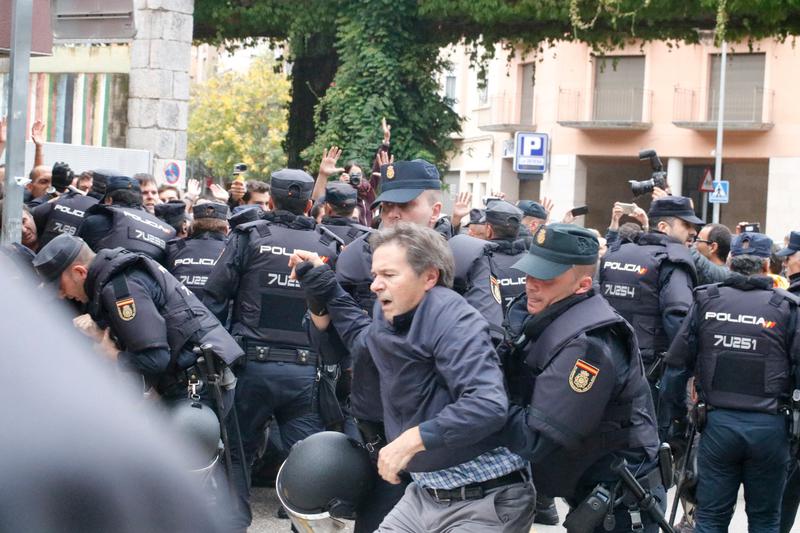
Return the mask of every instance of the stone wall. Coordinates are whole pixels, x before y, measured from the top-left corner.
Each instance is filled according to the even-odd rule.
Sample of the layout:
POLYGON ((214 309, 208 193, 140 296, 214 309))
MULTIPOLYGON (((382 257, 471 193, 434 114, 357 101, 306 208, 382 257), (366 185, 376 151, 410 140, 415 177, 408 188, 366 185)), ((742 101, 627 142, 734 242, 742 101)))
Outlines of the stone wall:
POLYGON ((159 179, 164 179, 164 168, 171 163, 176 163, 180 169, 179 184, 184 181, 187 140, 188 109, 194 0, 135 0, 135 23, 137 32, 131 46, 127 144, 129 148, 144 149, 151 151, 153 158, 153 173, 159 179))

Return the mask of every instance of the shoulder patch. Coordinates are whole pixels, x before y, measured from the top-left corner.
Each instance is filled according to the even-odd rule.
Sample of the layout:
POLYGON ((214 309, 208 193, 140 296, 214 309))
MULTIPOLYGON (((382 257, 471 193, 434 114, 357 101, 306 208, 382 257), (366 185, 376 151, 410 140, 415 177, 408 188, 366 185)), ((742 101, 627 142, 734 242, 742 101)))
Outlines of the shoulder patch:
POLYGON ((494 298, 499 305, 502 301, 500 289, 500 285, 498 279, 494 276, 490 276, 491 287, 491 291, 494 298))
POLYGON ((569 376, 569 385, 572 390, 578 393, 583 393, 589 391, 593 385, 599 372, 598 368, 588 363, 581 359, 578 359, 575 364, 569 376))
POLYGON ((125 321, 129 321, 135 318, 136 314, 136 308, 134 299, 131 297, 126 298, 115 301, 118 312, 120 318, 125 321))

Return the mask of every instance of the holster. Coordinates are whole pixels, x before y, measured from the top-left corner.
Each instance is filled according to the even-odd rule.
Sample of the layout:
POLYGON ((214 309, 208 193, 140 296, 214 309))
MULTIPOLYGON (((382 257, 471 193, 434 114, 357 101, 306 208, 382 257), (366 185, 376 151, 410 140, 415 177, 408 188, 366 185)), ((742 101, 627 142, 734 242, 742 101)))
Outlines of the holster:
POLYGON ((707 423, 707 419, 709 408, 704 402, 698 402, 694 407, 691 412, 691 417, 692 421, 695 425, 697 432, 701 433, 705 427, 707 423))
POLYGON ((325 426, 328 427, 343 423, 344 417, 340 404, 336 395, 336 387, 339 376, 340 370, 338 365, 326 365, 318 368, 317 373, 317 388, 318 408, 319 414, 325 426))
POLYGON ((568 533, 592 533, 602 522, 608 511, 608 507, 612 504, 610 491, 603 484, 598 484, 590 493, 589 495, 567 514, 563 524, 568 533))

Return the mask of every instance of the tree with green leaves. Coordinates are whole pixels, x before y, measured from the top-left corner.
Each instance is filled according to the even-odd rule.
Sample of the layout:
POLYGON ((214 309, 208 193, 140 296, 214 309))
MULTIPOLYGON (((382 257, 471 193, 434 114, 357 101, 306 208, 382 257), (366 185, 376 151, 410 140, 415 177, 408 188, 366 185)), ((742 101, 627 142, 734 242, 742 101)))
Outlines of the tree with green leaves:
POLYGON ((235 164, 243 162, 249 166, 248 179, 268 180, 270 172, 285 166, 286 162, 282 144, 286 134, 289 96, 289 83, 284 74, 277 71, 277 64, 270 57, 259 57, 254 60, 246 73, 228 72, 211 79, 205 84, 195 87, 191 96, 188 132, 188 153, 190 158, 198 160, 216 176, 229 176, 235 164))
POLYGON ((449 44, 463 42, 469 47, 474 64, 479 67, 499 43, 511 54, 521 51, 536 53, 542 43, 563 40, 583 40, 599 51, 613 48, 633 39, 698 42, 700 30, 714 30, 716 38, 737 41, 767 37, 785 38, 800 32, 800 13, 794 0, 539 0, 531 3, 515 0, 303 0, 288 2, 281 0, 196 0, 195 37, 202 40, 216 40, 267 37, 288 42, 293 63, 289 135, 285 144, 290 164, 297 165, 316 158, 323 145, 336 141, 345 146, 345 156, 369 160, 379 135, 377 124, 383 115, 394 125, 395 152, 399 158, 426 156, 441 163, 446 159, 450 133, 458 130, 458 121, 443 98, 435 79, 444 66, 434 51, 449 44))

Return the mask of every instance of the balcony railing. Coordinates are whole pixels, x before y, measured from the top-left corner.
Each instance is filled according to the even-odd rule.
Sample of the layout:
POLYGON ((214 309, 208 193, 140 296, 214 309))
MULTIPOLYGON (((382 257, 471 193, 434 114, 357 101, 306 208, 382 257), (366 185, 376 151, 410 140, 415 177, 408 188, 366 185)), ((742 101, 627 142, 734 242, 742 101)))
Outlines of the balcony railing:
POLYGON ((587 102, 581 90, 560 88, 559 92, 558 113, 558 122, 564 126, 585 129, 598 129, 602 130, 619 129, 646 129, 650 127, 652 104, 652 93, 639 88, 625 89, 594 89, 591 94, 593 101, 587 102))
POLYGON ((535 129, 534 112, 534 102, 524 105, 518 99, 505 95, 488 98, 488 106, 476 110, 476 116, 478 128, 485 131, 512 132, 527 129, 535 129))
MULTIPOLYGON (((750 131, 764 131, 772 128, 772 112, 774 96, 774 91, 768 91, 761 87, 755 87, 743 90, 732 87, 726 90, 723 128, 727 130, 750 131)), ((719 98, 719 93, 717 89, 709 89, 708 98, 704 103, 700 101, 699 92, 693 89, 676 87, 674 91, 673 108, 673 122, 676 126, 698 130, 715 130, 717 125, 719 98)))

